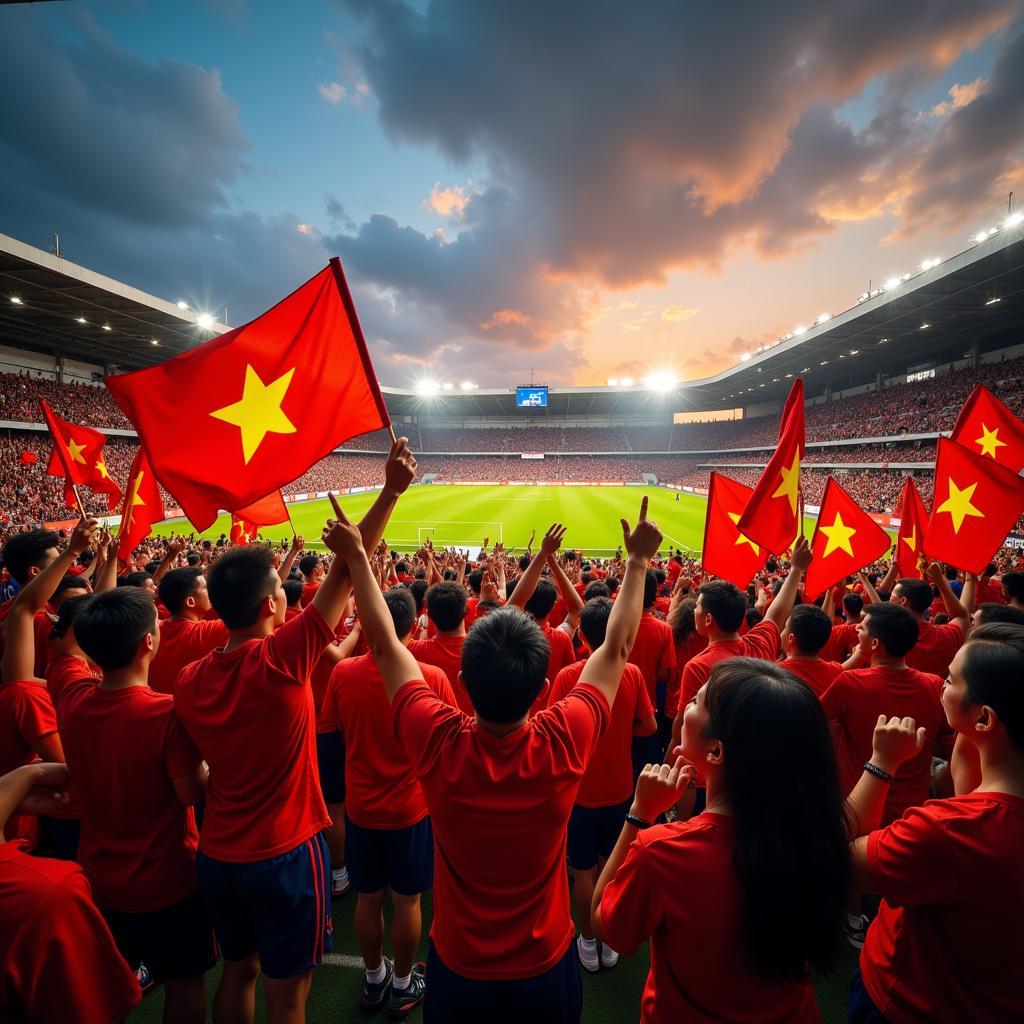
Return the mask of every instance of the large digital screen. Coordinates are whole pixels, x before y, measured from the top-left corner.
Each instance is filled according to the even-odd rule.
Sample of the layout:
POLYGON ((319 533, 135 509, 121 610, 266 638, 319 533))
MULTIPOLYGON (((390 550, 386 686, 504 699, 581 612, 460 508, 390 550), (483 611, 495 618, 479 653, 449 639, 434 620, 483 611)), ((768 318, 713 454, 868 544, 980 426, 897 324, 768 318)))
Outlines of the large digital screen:
POLYGON ((546 408, 548 404, 548 386, 525 386, 516 388, 516 405, 520 408, 546 408))

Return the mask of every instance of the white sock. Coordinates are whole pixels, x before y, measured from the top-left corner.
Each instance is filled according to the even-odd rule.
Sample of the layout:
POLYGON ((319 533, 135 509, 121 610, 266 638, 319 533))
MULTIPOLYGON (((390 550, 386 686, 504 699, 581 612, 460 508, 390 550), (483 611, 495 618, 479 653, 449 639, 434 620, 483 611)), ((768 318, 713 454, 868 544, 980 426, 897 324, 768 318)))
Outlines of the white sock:
POLYGON ((581 947, 587 952, 592 953, 596 953, 597 949, 597 942, 596 938, 587 939, 587 938, 580 936, 581 947))
POLYGON ((347 869, 344 865, 339 869, 332 869, 332 880, 339 881, 347 880, 348 876, 347 869))
POLYGON ((406 989, 410 985, 411 979, 411 974, 401 977, 395 976, 392 983, 393 989, 401 991, 406 989))
POLYGON ((370 984, 380 984, 385 980, 387 973, 387 960, 383 958, 378 967, 374 969, 366 969, 365 972, 367 980, 370 984))

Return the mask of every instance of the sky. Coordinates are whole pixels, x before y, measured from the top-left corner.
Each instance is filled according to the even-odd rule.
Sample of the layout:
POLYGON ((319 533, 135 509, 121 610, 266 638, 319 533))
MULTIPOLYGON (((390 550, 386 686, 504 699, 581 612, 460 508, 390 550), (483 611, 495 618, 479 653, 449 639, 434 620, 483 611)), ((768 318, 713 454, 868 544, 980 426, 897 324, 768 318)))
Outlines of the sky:
POLYGON ((719 372, 759 345, 851 305, 868 286, 966 248, 972 235, 1005 217, 1011 190, 1024 199, 1024 3, 975 0, 815 0, 714 4, 585 0, 249 0, 110 1, 0 6, 0 231, 46 249, 57 231, 67 258, 157 295, 244 324, 340 255, 381 383, 404 388, 425 377, 497 387, 530 382, 589 386, 666 369, 686 381, 719 372))

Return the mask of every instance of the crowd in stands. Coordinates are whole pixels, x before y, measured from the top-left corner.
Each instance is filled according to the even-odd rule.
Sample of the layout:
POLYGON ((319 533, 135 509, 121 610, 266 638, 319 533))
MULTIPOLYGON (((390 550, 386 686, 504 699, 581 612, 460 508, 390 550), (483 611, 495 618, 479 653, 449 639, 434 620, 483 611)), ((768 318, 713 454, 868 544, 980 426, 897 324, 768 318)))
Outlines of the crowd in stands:
POLYGON ((117 406, 109 393, 102 385, 76 381, 61 383, 47 376, 24 371, 19 373, 0 372, 0 420, 7 420, 36 423, 42 422, 38 402, 42 400, 47 401, 57 414, 70 422, 99 427, 133 429, 132 425, 117 406))

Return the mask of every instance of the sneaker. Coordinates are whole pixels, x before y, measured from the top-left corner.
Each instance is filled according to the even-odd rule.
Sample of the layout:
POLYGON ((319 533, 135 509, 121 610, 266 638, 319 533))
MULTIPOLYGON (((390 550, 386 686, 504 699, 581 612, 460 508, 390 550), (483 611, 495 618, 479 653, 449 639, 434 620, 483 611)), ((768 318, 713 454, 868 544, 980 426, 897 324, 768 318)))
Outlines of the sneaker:
POLYGON ((600 943, 600 963, 602 968, 612 968, 619 962, 619 954, 613 949, 605 943, 600 943))
POLYGON ((846 922, 844 926, 844 932, 849 943, 853 948, 862 949, 864 945, 866 934, 870 921, 868 917, 861 915, 856 917, 848 914, 846 922))
POLYGON ((388 999, 387 1012, 388 1016, 394 1020, 404 1020, 424 999, 426 986, 425 977, 425 964, 421 962, 414 965, 411 971, 410 983, 405 989, 397 990, 393 985, 388 999))
POLYGON ((144 963, 140 963, 134 974, 143 993, 153 986, 154 982, 151 973, 144 963))
POLYGON ((584 941, 582 936, 577 936, 577 950, 581 965, 587 971, 594 974, 600 970, 600 960, 596 946, 592 951, 588 951, 583 944, 584 941))
POLYGON ((361 998, 361 1006, 368 1011, 375 1011, 385 1004, 394 976, 394 964, 390 959, 385 958, 386 971, 385 978, 380 983, 369 983, 364 970, 361 998))
POLYGON ((331 888, 331 898, 338 898, 347 894, 351 888, 350 880, 347 873, 341 876, 335 875, 332 871, 331 888))

